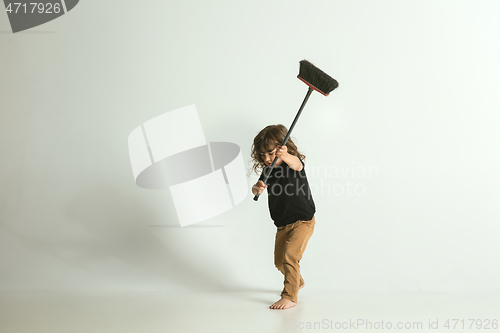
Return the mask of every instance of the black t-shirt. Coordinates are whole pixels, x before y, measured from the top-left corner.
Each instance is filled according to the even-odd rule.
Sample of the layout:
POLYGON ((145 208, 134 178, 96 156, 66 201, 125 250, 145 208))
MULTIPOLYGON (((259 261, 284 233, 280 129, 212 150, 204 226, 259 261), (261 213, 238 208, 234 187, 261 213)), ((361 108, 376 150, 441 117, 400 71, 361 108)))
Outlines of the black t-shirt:
MULTIPOLYGON (((315 212, 315 206, 307 179, 304 162, 299 158, 303 166, 302 171, 296 171, 292 169, 284 162, 279 166, 275 166, 267 182, 268 199, 268 203, 271 217, 277 227, 290 224, 300 220, 311 220, 315 212)), ((265 167, 262 174, 259 179, 263 181, 270 167, 265 167)))

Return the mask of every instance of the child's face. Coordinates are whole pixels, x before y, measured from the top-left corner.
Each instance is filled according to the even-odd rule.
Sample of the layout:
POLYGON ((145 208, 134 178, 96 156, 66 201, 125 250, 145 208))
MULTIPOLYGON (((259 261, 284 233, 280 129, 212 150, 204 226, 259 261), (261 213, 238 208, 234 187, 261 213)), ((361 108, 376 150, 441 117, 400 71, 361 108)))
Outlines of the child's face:
MULTIPOLYGON (((263 152, 261 153, 261 157, 264 162, 267 166, 270 166, 274 160, 274 159, 276 156, 276 152, 278 148, 274 148, 273 150, 267 152, 263 152)), ((277 166, 281 164, 282 162, 282 161, 279 157, 276 163, 277 166)))

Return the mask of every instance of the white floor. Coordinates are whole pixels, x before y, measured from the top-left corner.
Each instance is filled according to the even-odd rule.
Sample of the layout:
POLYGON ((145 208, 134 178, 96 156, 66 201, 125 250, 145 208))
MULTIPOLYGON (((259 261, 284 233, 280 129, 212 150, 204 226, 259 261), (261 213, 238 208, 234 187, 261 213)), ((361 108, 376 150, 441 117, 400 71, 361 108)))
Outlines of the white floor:
POLYGON ((0 333, 58 333, 139 332, 149 333, 218 332, 250 332, 254 333, 277 332, 357 332, 388 331, 421 332, 426 331, 441 332, 500 332, 500 328, 494 329, 492 320, 500 320, 500 294, 398 293, 364 293, 334 292, 324 293, 308 291, 307 286, 301 292, 298 305, 294 308, 286 310, 272 310, 267 307, 279 298, 279 292, 268 290, 192 294, 188 293, 146 292, 112 293, 12 292, 0 292, 0 333), (437 324, 439 329, 429 329, 429 323, 437 324), (449 328, 444 327, 449 318, 449 328))

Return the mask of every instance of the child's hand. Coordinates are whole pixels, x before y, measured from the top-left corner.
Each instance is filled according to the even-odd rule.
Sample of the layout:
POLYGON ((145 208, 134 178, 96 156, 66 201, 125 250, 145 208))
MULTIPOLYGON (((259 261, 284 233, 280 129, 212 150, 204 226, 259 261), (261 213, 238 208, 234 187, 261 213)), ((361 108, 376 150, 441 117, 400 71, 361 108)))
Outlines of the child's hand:
POLYGON ((282 145, 284 146, 279 147, 276 152, 276 156, 283 160, 286 159, 286 158, 288 154, 286 145, 282 145))
POLYGON ((254 195, 258 193, 261 194, 264 190, 264 189, 268 187, 263 181, 259 180, 254 186, 253 184, 252 191, 254 195))

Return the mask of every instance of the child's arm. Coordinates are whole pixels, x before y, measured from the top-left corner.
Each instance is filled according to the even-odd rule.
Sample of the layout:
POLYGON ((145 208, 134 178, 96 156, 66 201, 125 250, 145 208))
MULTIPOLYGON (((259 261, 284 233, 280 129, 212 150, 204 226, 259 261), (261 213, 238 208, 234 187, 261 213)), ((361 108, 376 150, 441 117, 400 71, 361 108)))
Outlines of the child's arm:
POLYGON ((257 183, 252 186, 252 191, 253 195, 256 195, 257 193, 262 194, 262 193, 266 187, 267 189, 267 185, 265 185, 263 181, 259 180, 257 183))
POLYGON ((276 155, 281 159, 292 169, 296 171, 300 171, 304 168, 301 162, 297 156, 292 155, 287 152, 287 148, 286 146, 282 146, 277 150, 276 155))

